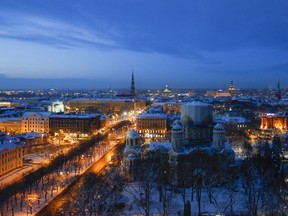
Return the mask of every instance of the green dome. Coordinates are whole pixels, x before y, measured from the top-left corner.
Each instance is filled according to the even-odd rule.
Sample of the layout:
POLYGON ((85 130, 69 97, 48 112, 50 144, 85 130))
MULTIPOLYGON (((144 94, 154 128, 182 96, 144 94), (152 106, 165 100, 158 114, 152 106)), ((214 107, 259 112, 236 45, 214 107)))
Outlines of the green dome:
POLYGON ((187 115, 183 115, 185 116, 182 116, 181 120, 182 124, 188 125, 189 124, 193 124, 194 123, 192 118, 187 115))

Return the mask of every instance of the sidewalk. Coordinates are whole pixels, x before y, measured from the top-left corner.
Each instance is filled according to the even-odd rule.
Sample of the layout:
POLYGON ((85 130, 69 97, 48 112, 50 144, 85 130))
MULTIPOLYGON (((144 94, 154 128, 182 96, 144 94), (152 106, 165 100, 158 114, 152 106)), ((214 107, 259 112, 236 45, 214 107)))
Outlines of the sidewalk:
POLYGON ((18 168, 0 177, 0 189, 2 189, 22 179, 30 173, 39 168, 39 165, 27 164, 24 164, 22 168, 18 168))

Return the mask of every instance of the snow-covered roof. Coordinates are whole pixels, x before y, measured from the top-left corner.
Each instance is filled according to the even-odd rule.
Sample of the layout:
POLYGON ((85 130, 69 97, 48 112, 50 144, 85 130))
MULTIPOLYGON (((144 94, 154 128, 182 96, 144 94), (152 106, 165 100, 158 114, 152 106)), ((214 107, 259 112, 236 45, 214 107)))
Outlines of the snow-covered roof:
POLYGON ((127 138, 132 139, 140 138, 140 137, 137 131, 133 129, 129 131, 127 135, 127 138))
POLYGON ((182 126, 180 124, 177 124, 173 125, 173 126, 172 130, 177 131, 182 130, 182 126))
POLYGON ((164 149, 168 151, 171 149, 172 145, 170 142, 151 142, 150 145, 150 151, 154 151, 160 149, 164 149))
POLYGON ((28 133, 21 135, 18 136, 21 137, 22 137, 26 139, 32 139, 37 137, 41 137, 44 136, 42 137, 46 136, 46 134, 37 132, 28 132, 28 133))
POLYGON ((143 113, 137 117, 138 119, 141 118, 167 118, 167 115, 166 114, 158 113, 143 113))
POLYGON ((222 124, 218 123, 214 126, 214 129, 212 130, 224 131, 225 131, 225 130, 222 124))
POLYGON ((219 117, 214 117, 214 121, 218 123, 230 123, 228 122, 235 123, 246 123, 249 121, 246 118, 242 117, 233 117, 221 116, 217 116, 219 117))
POLYGON ((55 114, 57 115, 51 115, 50 118, 94 118, 100 116, 100 114, 67 114, 59 115, 55 114))
POLYGON ((184 104, 184 106, 206 106, 204 107, 208 106, 211 106, 211 104, 206 103, 199 101, 195 101, 188 103, 184 104))
POLYGON ((131 159, 129 160, 134 159, 138 158, 139 157, 135 154, 133 153, 129 154, 127 157, 127 159, 131 159))
POLYGON ((28 117, 31 115, 35 114, 45 118, 49 118, 49 117, 51 114, 51 112, 26 112, 23 114, 23 118, 28 117))
POLYGON ((21 118, 13 117, 9 118, 11 117, 6 117, 8 118, 0 118, 0 122, 4 122, 13 121, 21 121, 21 118))
POLYGON ((3 140, 3 144, 0 140, 0 152, 6 149, 12 149, 19 146, 19 140, 15 139, 16 140, 6 138, 3 140))

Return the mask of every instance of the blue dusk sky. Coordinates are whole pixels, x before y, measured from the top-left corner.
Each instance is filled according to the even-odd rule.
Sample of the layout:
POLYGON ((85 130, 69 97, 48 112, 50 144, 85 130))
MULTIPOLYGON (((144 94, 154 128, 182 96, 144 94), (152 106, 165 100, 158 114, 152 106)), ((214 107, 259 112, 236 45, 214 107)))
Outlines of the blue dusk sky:
POLYGON ((171 88, 228 88, 230 79, 234 80, 236 88, 275 88, 279 77, 282 88, 287 88, 288 80, 288 0, 101 0, 0 0, 0 88, 110 88, 129 88, 132 68, 135 75, 136 88, 164 88, 166 83, 171 88))

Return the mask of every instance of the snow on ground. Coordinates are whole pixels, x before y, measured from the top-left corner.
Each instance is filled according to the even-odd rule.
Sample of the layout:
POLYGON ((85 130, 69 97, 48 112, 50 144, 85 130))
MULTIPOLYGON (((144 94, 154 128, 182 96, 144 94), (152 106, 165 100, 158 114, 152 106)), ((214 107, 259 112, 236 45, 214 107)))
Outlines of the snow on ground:
MULTIPOLYGON (((218 215, 225 213, 229 213, 231 208, 229 204, 230 200, 229 195, 231 194, 227 188, 221 187, 213 188, 212 191, 214 197, 218 204, 209 201, 209 194, 207 189, 202 189, 201 204, 201 212, 206 213, 218 215)), ((144 214, 144 209, 137 207, 137 199, 139 199, 139 195, 132 188, 135 183, 130 183, 129 185, 122 193, 123 196, 128 198, 129 200, 126 204, 126 206, 123 210, 122 214, 129 215, 144 214)), ((182 189, 175 189, 177 190, 172 192, 172 198, 170 206, 168 211, 170 215, 183 215, 184 206, 183 202, 182 189)), ((239 192, 234 194, 233 205, 232 204, 234 213, 241 214, 247 214, 246 197, 243 190, 240 188, 238 188, 239 192)), ((151 214, 159 214, 163 213, 162 203, 159 202, 159 193, 155 188, 152 192, 151 209, 151 214)), ((198 204, 196 198, 196 191, 194 188, 194 193, 193 202, 191 199, 191 188, 186 188, 186 200, 191 201, 191 207, 191 211, 192 215, 198 213, 198 204)), ((171 192, 169 190, 168 194, 171 192)))

